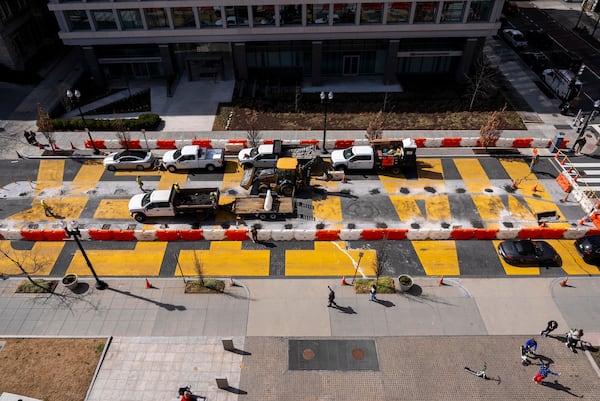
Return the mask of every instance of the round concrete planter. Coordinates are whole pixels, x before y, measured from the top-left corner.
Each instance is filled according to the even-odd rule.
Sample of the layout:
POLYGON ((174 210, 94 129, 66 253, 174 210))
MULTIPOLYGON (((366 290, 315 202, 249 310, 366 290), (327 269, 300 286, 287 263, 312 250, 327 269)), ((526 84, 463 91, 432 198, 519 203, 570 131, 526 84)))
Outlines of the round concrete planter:
POLYGON ((75 274, 68 274, 63 277, 61 281, 63 285, 67 288, 72 290, 76 288, 78 285, 78 276, 75 274))
POLYGON ((412 277, 406 274, 403 274, 398 277, 399 285, 399 291, 401 292, 405 292, 410 290, 414 283, 412 277))

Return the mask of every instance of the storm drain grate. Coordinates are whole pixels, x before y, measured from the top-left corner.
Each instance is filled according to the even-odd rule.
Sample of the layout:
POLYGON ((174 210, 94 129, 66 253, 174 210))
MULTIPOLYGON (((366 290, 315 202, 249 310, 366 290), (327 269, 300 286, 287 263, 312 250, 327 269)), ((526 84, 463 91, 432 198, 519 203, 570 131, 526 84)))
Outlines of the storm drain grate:
POLYGON ((289 340, 289 370, 324 370, 347 371, 379 371, 376 347, 374 340, 289 340))

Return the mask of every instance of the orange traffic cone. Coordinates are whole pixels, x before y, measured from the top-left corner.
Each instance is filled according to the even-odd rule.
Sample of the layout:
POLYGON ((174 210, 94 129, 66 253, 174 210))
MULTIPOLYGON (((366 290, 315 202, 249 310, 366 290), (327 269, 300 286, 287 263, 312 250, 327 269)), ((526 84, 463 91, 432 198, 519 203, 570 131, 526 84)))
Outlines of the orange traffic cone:
POLYGON ((438 281, 438 285, 441 286, 445 285, 444 280, 444 276, 442 276, 438 281))
POLYGON ((559 154, 558 151, 555 155, 555 159, 558 159, 559 158, 559 154))
POLYGON ((564 165, 566 162, 566 157, 562 159, 560 163, 562 165, 564 165))
POLYGON ((532 193, 533 191, 534 193, 538 191, 537 186, 537 185, 536 183, 532 189, 532 193))
POLYGON ((511 189, 514 189, 512 190, 518 189, 517 184, 518 183, 514 180, 513 180, 511 185, 511 189))
POLYGON ((145 280, 145 287, 146 289, 150 289, 153 288, 153 287, 147 278, 145 280))
POLYGON ((345 173, 344 173, 342 177, 342 183, 347 183, 347 179, 345 173))
POLYGON ((560 282, 561 287, 566 287, 567 285, 568 277, 568 275, 565 279, 560 282))
POLYGON ((578 225, 584 225, 585 221, 585 218, 583 218, 579 220, 578 225))
POLYGON ((232 287, 236 286, 236 282, 235 284, 233 277, 230 277, 230 279, 229 286, 232 287))
POLYGON ((341 281, 341 285, 343 286, 347 285, 347 283, 344 276, 343 276, 341 281))
POLYGON ((546 223, 545 221, 541 221, 539 224, 539 227, 545 228, 546 227, 546 223))
POLYGON ((579 175, 575 175, 573 178, 573 181, 576 182, 577 182, 578 178, 579 180, 579 175))

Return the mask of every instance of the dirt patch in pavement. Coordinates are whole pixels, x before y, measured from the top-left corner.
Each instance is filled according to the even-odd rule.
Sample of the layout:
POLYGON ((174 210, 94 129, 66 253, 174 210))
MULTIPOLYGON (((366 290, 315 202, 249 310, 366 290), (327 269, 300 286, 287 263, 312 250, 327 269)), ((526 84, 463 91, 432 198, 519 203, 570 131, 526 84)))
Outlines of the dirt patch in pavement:
POLYGON ((106 343, 106 339, 38 339, 10 338, 0 340, 5 342, 0 352, 0 393, 8 392, 35 398, 46 401, 82 401, 85 397, 106 343))

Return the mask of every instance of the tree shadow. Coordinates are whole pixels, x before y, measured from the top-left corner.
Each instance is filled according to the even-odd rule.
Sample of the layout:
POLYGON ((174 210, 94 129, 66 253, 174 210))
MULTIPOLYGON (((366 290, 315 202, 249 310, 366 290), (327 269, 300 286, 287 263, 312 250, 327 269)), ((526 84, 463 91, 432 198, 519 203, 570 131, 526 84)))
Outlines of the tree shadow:
POLYGON ((168 304, 160 302, 147 298, 134 294, 128 291, 120 290, 110 287, 106 290, 115 292, 123 295, 128 296, 145 301, 152 303, 158 306, 170 311, 177 310, 181 311, 186 310, 186 307, 182 305, 178 305, 168 304))
POLYGON ((392 302, 387 300, 379 299, 375 299, 374 302, 375 302, 382 305, 386 307, 392 307, 396 305, 392 302))
POLYGON ((558 382, 558 380, 554 380, 553 382, 547 382, 543 381, 542 380, 541 385, 560 391, 563 391, 572 396, 579 398, 583 398, 583 395, 578 395, 571 392, 571 388, 563 385, 558 382))

